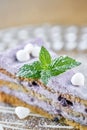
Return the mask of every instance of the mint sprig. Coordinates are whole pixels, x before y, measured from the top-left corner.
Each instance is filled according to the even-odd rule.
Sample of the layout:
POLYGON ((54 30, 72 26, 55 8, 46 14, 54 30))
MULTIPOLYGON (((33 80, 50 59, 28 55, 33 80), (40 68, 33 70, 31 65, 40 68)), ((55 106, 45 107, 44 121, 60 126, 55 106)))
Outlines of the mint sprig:
POLYGON ((52 75, 51 76, 51 71, 49 70, 42 70, 40 79, 42 80, 45 85, 46 83, 47 85, 48 81, 52 75))
POLYGON ((24 65, 20 68, 18 74, 17 72, 17 76, 28 78, 39 78, 42 76, 40 74, 42 69, 41 68, 41 63, 38 61, 36 61, 31 64, 26 64, 24 65))
POLYGON ((76 60, 70 57, 66 56, 61 56, 58 58, 54 59, 51 63, 50 67, 51 71, 51 75, 54 76, 58 75, 66 71, 67 71, 67 70, 80 65, 81 63, 76 61, 76 60))
POLYGON ((58 58, 52 59, 50 54, 42 45, 39 56, 39 61, 36 61, 31 64, 26 64, 20 68, 17 74, 17 76, 26 78, 41 79, 44 84, 47 84, 49 80, 52 76, 56 76, 66 71, 67 71, 67 70, 80 65, 81 63, 70 57, 66 56, 61 56, 58 58))
POLYGON ((49 65, 50 63, 51 65, 51 57, 48 51, 42 46, 39 56, 39 59, 41 63, 43 69, 47 69, 49 65))

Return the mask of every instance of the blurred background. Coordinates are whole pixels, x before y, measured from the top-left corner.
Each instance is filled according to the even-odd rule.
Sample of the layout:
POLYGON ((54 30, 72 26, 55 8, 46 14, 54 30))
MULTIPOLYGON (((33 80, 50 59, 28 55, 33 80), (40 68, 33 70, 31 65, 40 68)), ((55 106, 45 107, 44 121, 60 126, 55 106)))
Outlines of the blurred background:
POLYGON ((5 49, 12 48, 18 44, 19 44, 29 39, 34 39, 32 38, 40 37, 44 40, 46 45, 50 48, 51 48, 57 52, 60 51, 78 51, 86 52, 87 50, 87 0, 0 0, 0 51, 4 51, 5 49))
MULTIPOLYGON (((87 0, 0 0, 0 51, 1 53, 7 49, 9 48, 13 48, 17 45, 28 40, 30 40, 38 37, 43 39, 47 47, 52 49, 59 55, 63 54, 71 56, 75 58, 82 63, 83 63, 80 69, 80 73, 81 71, 87 79, 87 75, 86 71, 87 69, 87 0)), ((16 117, 15 115, 11 114, 2 113, 2 111, 0 111, 0 123, 5 121, 6 126, 6 130, 9 129, 10 123, 9 125, 10 120, 11 122, 20 122, 16 117)), ((28 123, 26 120, 26 127, 33 129, 31 127, 33 124, 34 126, 33 122, 31 126, 31 123, 34 118, 30 118, 32 119, 28 123)), ((16 125, 11 123, 11 128, 13 125, 15 130, 15 127, 20 127, 16 125)), ((44 120, 41 119, 39 122, 42 126, 44 120)), ((9 106, 6 104, 0 103, 0 106, 9 106)), ((21 120, 21 122, 25 127, 25 122, 21 120)), ((4 108, 2 110, 5 112, 4 108)), ((85 83, 87 84, 87 80, 86 81, 85 83)), ((35 119, 34 122, 36 121, 35 119)), ((34 127, 37 128, 39 127, 34 127)))

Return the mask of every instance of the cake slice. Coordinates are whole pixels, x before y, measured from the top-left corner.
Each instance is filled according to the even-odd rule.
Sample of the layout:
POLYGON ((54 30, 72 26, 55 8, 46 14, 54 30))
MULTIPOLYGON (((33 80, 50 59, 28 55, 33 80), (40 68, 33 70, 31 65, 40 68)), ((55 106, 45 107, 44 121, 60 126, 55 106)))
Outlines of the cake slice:
MULTIPOLYGON (((29 108, 32 112, 40 114, 50 119, 55 119, 57 116, 59 120, 61 120, 67 124, 74 126, 80 129, 80 128, 84 128, 85 130, 87 123, 87 90, 86 86, 78 86, 78 87, 72 84, 71 81, 72 76, 76 73, 76 71, 72 69, 59 75, 53 76, 46 80, 45 80, 46 76, 42 78, 42 79, 47 82, 46 84, 41 80, 37 78, 30 78, 23 76, 17 76, 18 72, 19 72, 20 68, 26 64, 31 64, 38 60, 38 58, 31 56, 30 60, 22 62, 18 61, 16 57, 16 55, 17 51, 24 48, 27 43, 20 45, 14 49, 10 50, 7 51, 2 54, 0 54, 0 101, 6 102, 12 104, 10 105, 19 106, 24 106, 29 108)), ((33 46, 37 46, 35 45, 41 46, 45 44, 40 39, 32 42, 33 46)), ((56 57, 56 56, 51 50, 50 52, 53 58, 56 57)), ((36 70, 33 71, 36 72, 36 70)), ((43 58, 43 60, 42 63, 44 60, 43 58)))

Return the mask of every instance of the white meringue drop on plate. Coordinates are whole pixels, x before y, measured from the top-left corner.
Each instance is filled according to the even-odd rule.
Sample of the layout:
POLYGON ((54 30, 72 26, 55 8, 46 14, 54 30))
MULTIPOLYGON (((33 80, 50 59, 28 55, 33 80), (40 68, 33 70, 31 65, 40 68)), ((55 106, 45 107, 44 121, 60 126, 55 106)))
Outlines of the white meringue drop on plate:
POLYGON ((28 108, 19 106, 20 107, 16 107, 15 110, 15 114, 20 118, 18 119, 23 119, 27 117, 28 117, 28 116, 30 112, 30 110, 28 108))

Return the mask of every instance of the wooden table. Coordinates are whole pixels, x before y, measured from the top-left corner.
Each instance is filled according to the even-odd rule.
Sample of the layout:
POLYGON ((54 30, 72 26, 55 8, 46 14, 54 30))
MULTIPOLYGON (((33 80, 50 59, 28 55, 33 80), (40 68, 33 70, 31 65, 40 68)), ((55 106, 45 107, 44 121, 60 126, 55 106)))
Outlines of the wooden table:
POLYGON ((29 24, 40 24, 44 23, 63 24, 72 24, 83 25, 87 25, 87 0, 0 0, 0 28, 4 28, 6 27, 22 25, 29 24))

